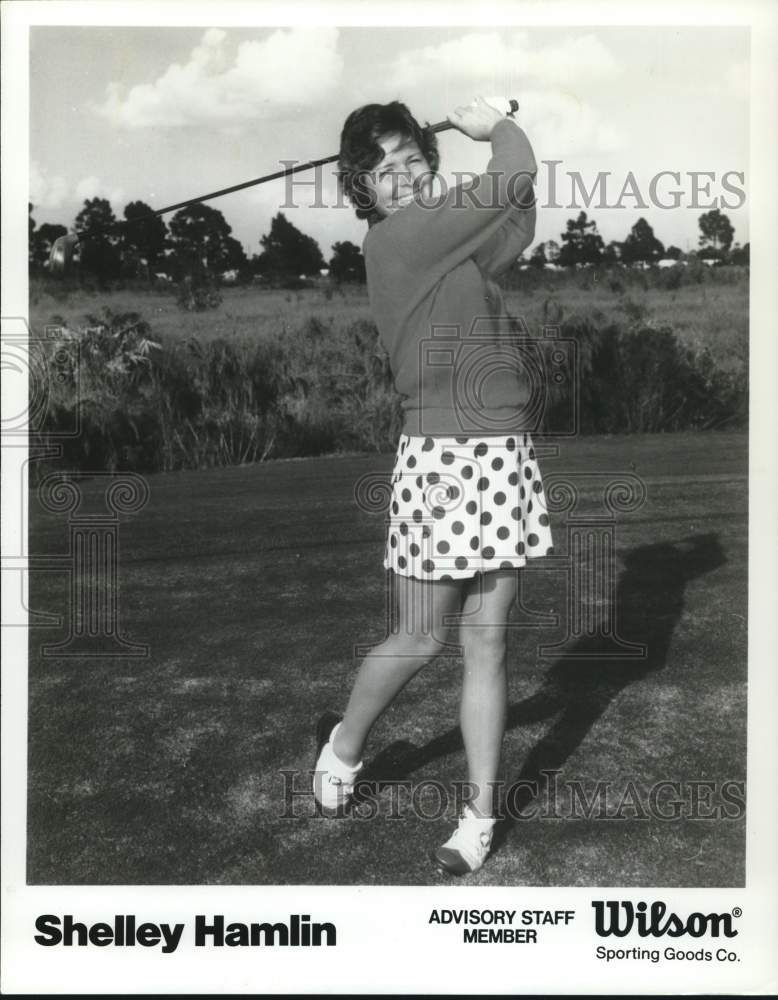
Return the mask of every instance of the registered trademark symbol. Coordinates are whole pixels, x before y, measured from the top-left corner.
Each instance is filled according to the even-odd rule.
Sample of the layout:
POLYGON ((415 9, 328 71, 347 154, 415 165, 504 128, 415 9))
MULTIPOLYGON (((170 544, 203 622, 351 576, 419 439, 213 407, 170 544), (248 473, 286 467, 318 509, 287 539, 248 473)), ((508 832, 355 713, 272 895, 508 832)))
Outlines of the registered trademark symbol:
POLYGON ((732 913, 733 917, 739 918, 742 914, 742 910, 741 908, 737 906, 733 908, 732 913))

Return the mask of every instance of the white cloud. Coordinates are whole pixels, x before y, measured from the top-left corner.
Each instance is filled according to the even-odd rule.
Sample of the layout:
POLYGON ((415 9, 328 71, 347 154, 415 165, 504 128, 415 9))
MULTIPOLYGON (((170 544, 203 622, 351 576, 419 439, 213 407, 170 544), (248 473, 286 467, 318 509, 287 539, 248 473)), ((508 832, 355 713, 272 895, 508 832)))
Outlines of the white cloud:
POLYGON ((94 109, 117 126, 129 128, 207 124, 232 127, 237 123, 269 118, 296 105, 318 105, 327 100, 342 79, 343 61, 337 50, 338 32, 336 28, 322 27, 279 29, 263 40, 242 42, 231 61, 226 51, 227 33, 219 29, 208 29, 184 66, 174 62, 155 82, 136 85, 125 95, 120 84, 109 83, 105 102, 94 109))
POLYGON ((587 80, 613 76, 621 71, 610 50, 593 34, 565 38, 560 42, 532 48, 526 31, 509 32, 473 32, 435 46, 416 48, 397 57, 387 72, 392 81, 400 89, 459 77, 485 81, 501 78, 512 84, 527 80, 536 81, 544 86, 571 86, 587 80))
POLYGON ((560 41, 533 47, 525 31, 472 32, 434 46, 421 47, 401 54, 381 76, 392 80, 399 91, 445 83, 447 90, 457 93, 456 103, 465 103, 476 93, 488 94, 501 91, 508 96, 518 96, 521 107, 519 121, 528 131, 537 155, 541 158, 555 158, 590 152, 609 153, 625 145, 622 136, 601 112, 588 104, 583 95, 589 83, 617 77, 623 70, 610 51, 595 34, 568 35, 560 41))
POLYGON ((89 175, 78 182, 75 188, 75 195, 78 200, 84 200, 96 198, 102 198, 107 199, 116 211, 118 204, 124 201, 124 192, 122 188, 111 188, 94 175, 89 175))
POLYGON ((537 159, 559 159, 572 154, 611 153, 624 147, 625 141, 619 130, 588 104, 569 93, 538 91, 524 91, 519 123, 528 131, 537 159))
POLYGON ((29 179, 29 199, 35 208, 47 209, 60 207, 68 198, 69 192, 66 180, 60 176, 50 176, 46 170, 37 161, 33 161, 30 166, 29 179))
POLYGON ((51 176, 36 160, 30 164, 30 178, 29 199, 33 206, 33 217, 37 210, 52 210, 81 203, 86 200, 98 197, 107 199, 111 204, 115 212, 124 204, 125 196, 124 188, 119 187, 111 187, 94 174, 84 177, 74 185, 61 176, 51 176))

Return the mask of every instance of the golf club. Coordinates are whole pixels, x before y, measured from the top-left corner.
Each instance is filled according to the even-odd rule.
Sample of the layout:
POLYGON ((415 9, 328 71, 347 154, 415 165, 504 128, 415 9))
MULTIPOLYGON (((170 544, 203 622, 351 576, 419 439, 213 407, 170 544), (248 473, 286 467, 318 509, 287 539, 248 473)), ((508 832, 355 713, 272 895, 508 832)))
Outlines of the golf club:
MULTIPOLYGON (((48 273, 59 276, 63 275, 71 265, 76 247, 84 240, 100 235, 193 205, 201 203, 254 186, 337 161, 339 157, 337 153, 330 156, 306 162, 200 196, 173 204, 128 220, 121 220, 106 226, 76 233, 70 233, 55 240, 51 248, 48 265, 48 273)), ((519 102, 514 99, 498 96, 485 98, 485 101, 506 115, 512 117, 519 108, 519 102)), ((450 121, 446 120, 429 126, 429 130, 436 133, 456 128, 450 121)))

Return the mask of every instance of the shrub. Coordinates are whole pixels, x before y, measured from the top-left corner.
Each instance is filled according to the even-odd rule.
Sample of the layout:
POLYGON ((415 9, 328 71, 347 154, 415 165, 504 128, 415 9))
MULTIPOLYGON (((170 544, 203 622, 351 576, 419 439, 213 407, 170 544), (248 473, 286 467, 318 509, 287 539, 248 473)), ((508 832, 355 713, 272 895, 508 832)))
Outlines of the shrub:
POLYGON ((657 270, 656 283, 656 287, 671 291, 675 291, 679 289, 683 283, 685 269, 680 265, 676 265, 666 270, 657 270))
MULTIPOLYGON (((748 392, 746 371, 726 372, 718 368, 708 351, 697 353, 682 347, 672 329, 637 324, 626 330, 615 324, 595 327, 589 320, 573 325, 562 325, 562 335, 576 339, 579 353, 579 371, 580 431, 585 434, 657 432, 743 426, 747 420, 748 392)), ((553 429, 570 406, 565 387, 551 393, 546 428, 553 429)))
POLYGON ((57 316, 51 318, 58 331, 46 344, 49 355, 49 396, 41 435, 67 427, 80 426, 78 438, 63 438, 64 460, 73 462, 80 470, 154 469, 155 463, 149 449, 151 442, 149 431, 150 413, 148 403, 152 385, 152 358, 161 346, 150 338, 150 325, 135 312, 114 315, 107 307, 100 318, 89 314, 86 327, 71 329, 57 316))
POLYGON ((292 420, 287 425, 287 448, 299 433, 300 442, 311 439, 311 420, 318 415, 319 423, 326 428, 326 436, 336 443, 328 450, 390 450, 395 447, 401 421, 399 399, 395 391, 387 357, 380 345, 374 324, 360 320, 345 326, 338 326, 312 318, 285 339, 286 363, 293 376, 294 397, 282 401, 286 414, 292 420))
POLYGON ((185 311, 195 311, 199 312, 218 307, 222 301, 222 297, 215 284, 210 280, 196 281, 189 277, 184 277, 175 287, 176 300, 178 307, 185 311))
POLYGON ((626 314, 629 320, 633 323, 637 323, 644 319, 648 312, 648 306, 644 303, 636 302, 631 299, 626 299, 621 303, 621 307, 626 314))

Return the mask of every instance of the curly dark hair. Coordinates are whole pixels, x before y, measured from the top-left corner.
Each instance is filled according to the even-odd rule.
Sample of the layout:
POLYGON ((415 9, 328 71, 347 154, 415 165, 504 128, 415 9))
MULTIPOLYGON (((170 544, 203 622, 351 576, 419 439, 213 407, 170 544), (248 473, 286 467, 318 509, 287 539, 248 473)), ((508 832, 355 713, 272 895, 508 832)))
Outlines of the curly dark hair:
POLYGON ((362 175, 376 167, 385 155, 377 140, 388 135, 398 134, 407 140, 415 141, 433 172, 437 171, 439 163, 437 138, 428 125, 422 127, 403 103, 395 101, 388 104, 368 104, 353 111, 347 118, 342 130, 338 163, 338 181, 344 194, 354 206, 358 218, 372 220, 377 217, 372 196, 363 183, 362 175))

